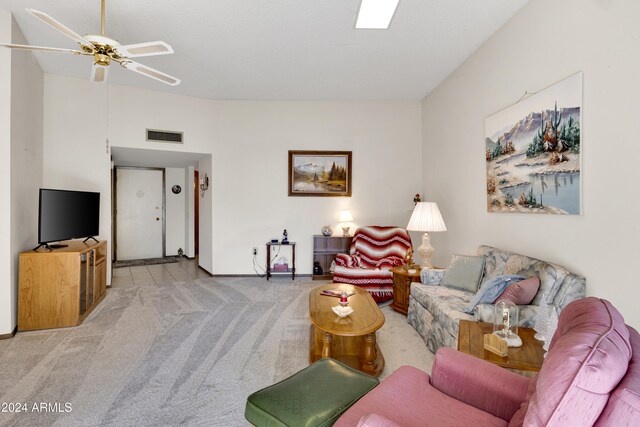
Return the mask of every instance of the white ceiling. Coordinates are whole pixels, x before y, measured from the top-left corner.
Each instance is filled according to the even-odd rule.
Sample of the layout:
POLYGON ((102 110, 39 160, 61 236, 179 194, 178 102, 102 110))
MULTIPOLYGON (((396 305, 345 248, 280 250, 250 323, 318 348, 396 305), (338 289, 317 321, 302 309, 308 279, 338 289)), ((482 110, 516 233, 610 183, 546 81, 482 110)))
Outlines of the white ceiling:
MULTIPOLYGON (((181 78, 183 84, 172 88, 116 66, 111 67, 110 82, 191 96, 214 99, 289 100, 420 100, 432 90, 524 5, 529 0, 401 0, 389 30, 357 30, 353 29, 360 0, 107 0, 106 35, 124 44, 161 40, 171 44, 176 53, 155 58, 140 58, 140 62, 181 78)), ((29 43, 35 45, 73 48, 78 46, 23 11, 28 7, 47 13, 80 34, 100 33, 100 0, 0 0, 0 8, 13 12, 29 43)), ((38 60, 46 73, 89 78, 92 59, 56 53, 37 53, 38 60)))

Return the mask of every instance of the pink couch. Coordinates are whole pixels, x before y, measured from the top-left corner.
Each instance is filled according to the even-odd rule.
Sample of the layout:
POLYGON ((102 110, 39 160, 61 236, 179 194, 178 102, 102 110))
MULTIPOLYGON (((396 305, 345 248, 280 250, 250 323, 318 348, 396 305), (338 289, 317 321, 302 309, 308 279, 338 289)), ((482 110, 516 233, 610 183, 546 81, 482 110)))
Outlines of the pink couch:
POLYGON ((555 426, 640 426, 640 335, 632 328, 627 326, 619 312, 607 301, 591 297, 575 301, 564 309, 541 371, 531 380, 476 358, 448 348, 442 348, 437 353, 431 376, 415 368, 404 366, 396 371, 344 413, 334 425, 338 427, 357 426, 379 427, 405 426, 555 426))

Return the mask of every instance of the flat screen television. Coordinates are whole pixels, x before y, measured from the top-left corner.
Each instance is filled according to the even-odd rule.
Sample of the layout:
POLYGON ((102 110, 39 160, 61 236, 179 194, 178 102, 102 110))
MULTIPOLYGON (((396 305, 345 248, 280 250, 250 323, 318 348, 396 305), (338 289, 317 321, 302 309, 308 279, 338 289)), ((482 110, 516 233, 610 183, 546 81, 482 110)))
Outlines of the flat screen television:
POLYGON ((99 235, 100 193, 51 189, 40 189, 39 200, 38 241, 41 246, 49 243, 80 238, 90 238, 99 235))

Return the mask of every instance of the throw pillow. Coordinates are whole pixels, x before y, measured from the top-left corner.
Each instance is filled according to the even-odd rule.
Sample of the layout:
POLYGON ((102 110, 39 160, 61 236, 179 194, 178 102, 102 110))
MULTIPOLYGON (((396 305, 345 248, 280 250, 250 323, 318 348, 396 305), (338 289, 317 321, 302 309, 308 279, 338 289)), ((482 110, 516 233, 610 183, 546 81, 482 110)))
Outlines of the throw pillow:
POLYGON ((501 300, 509 300, 517 305, 527 305, 531 303, 538 291, 540 285, 540 281, 539 277, 536 276, 508 285, 504 291, 495 299, 495 303, 501 300))
POLYGON ((444 276, 441 285, 468 291, 476 293, 484 272, 485 260, 485 256, 473 256, 457 255, 453 254, 449 266, 444 276))
POLYGON ((526 278, 525 276, 511 275, 501 275, 489 279, 484 283, 472 299, 467 307, 462 310, 466 313, 473 313, 476 305, 481 304, 493 303, 500 294, 512 283, 521 281, 526 278))

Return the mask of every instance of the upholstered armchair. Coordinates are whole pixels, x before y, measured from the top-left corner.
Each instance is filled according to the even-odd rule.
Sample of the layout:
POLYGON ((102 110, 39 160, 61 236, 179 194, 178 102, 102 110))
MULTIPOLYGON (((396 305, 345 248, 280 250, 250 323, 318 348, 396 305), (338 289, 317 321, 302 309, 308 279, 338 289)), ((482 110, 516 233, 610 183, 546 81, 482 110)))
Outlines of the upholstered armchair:
POLYGON ((404 426, 543 426, 559 427, 574 426, 640 426, 640 336, 636 330, 626 325, 621 315, 608 301, 590 297, 572 302, 562 311, 557 328, 541 370, 537 376, 529 379, 472 356, 447 348, 442 348, 437 352, 431 375, 412 367, 405 366, 398 369, 348 409, 333 426, 339 427, 404 426))
POLYGON ((336 267, 333 278, 334 282, 346 283, 362 287, 368 291, 376 302, 384 302, 393 298, 393 275, 389 270, 394 267, 404 264, 407 251, 412 245, 410 237, 405 229, 399 227, 367 226, 356 229, 352 241, 349 254, 338 254, 336 258, 336 267))

